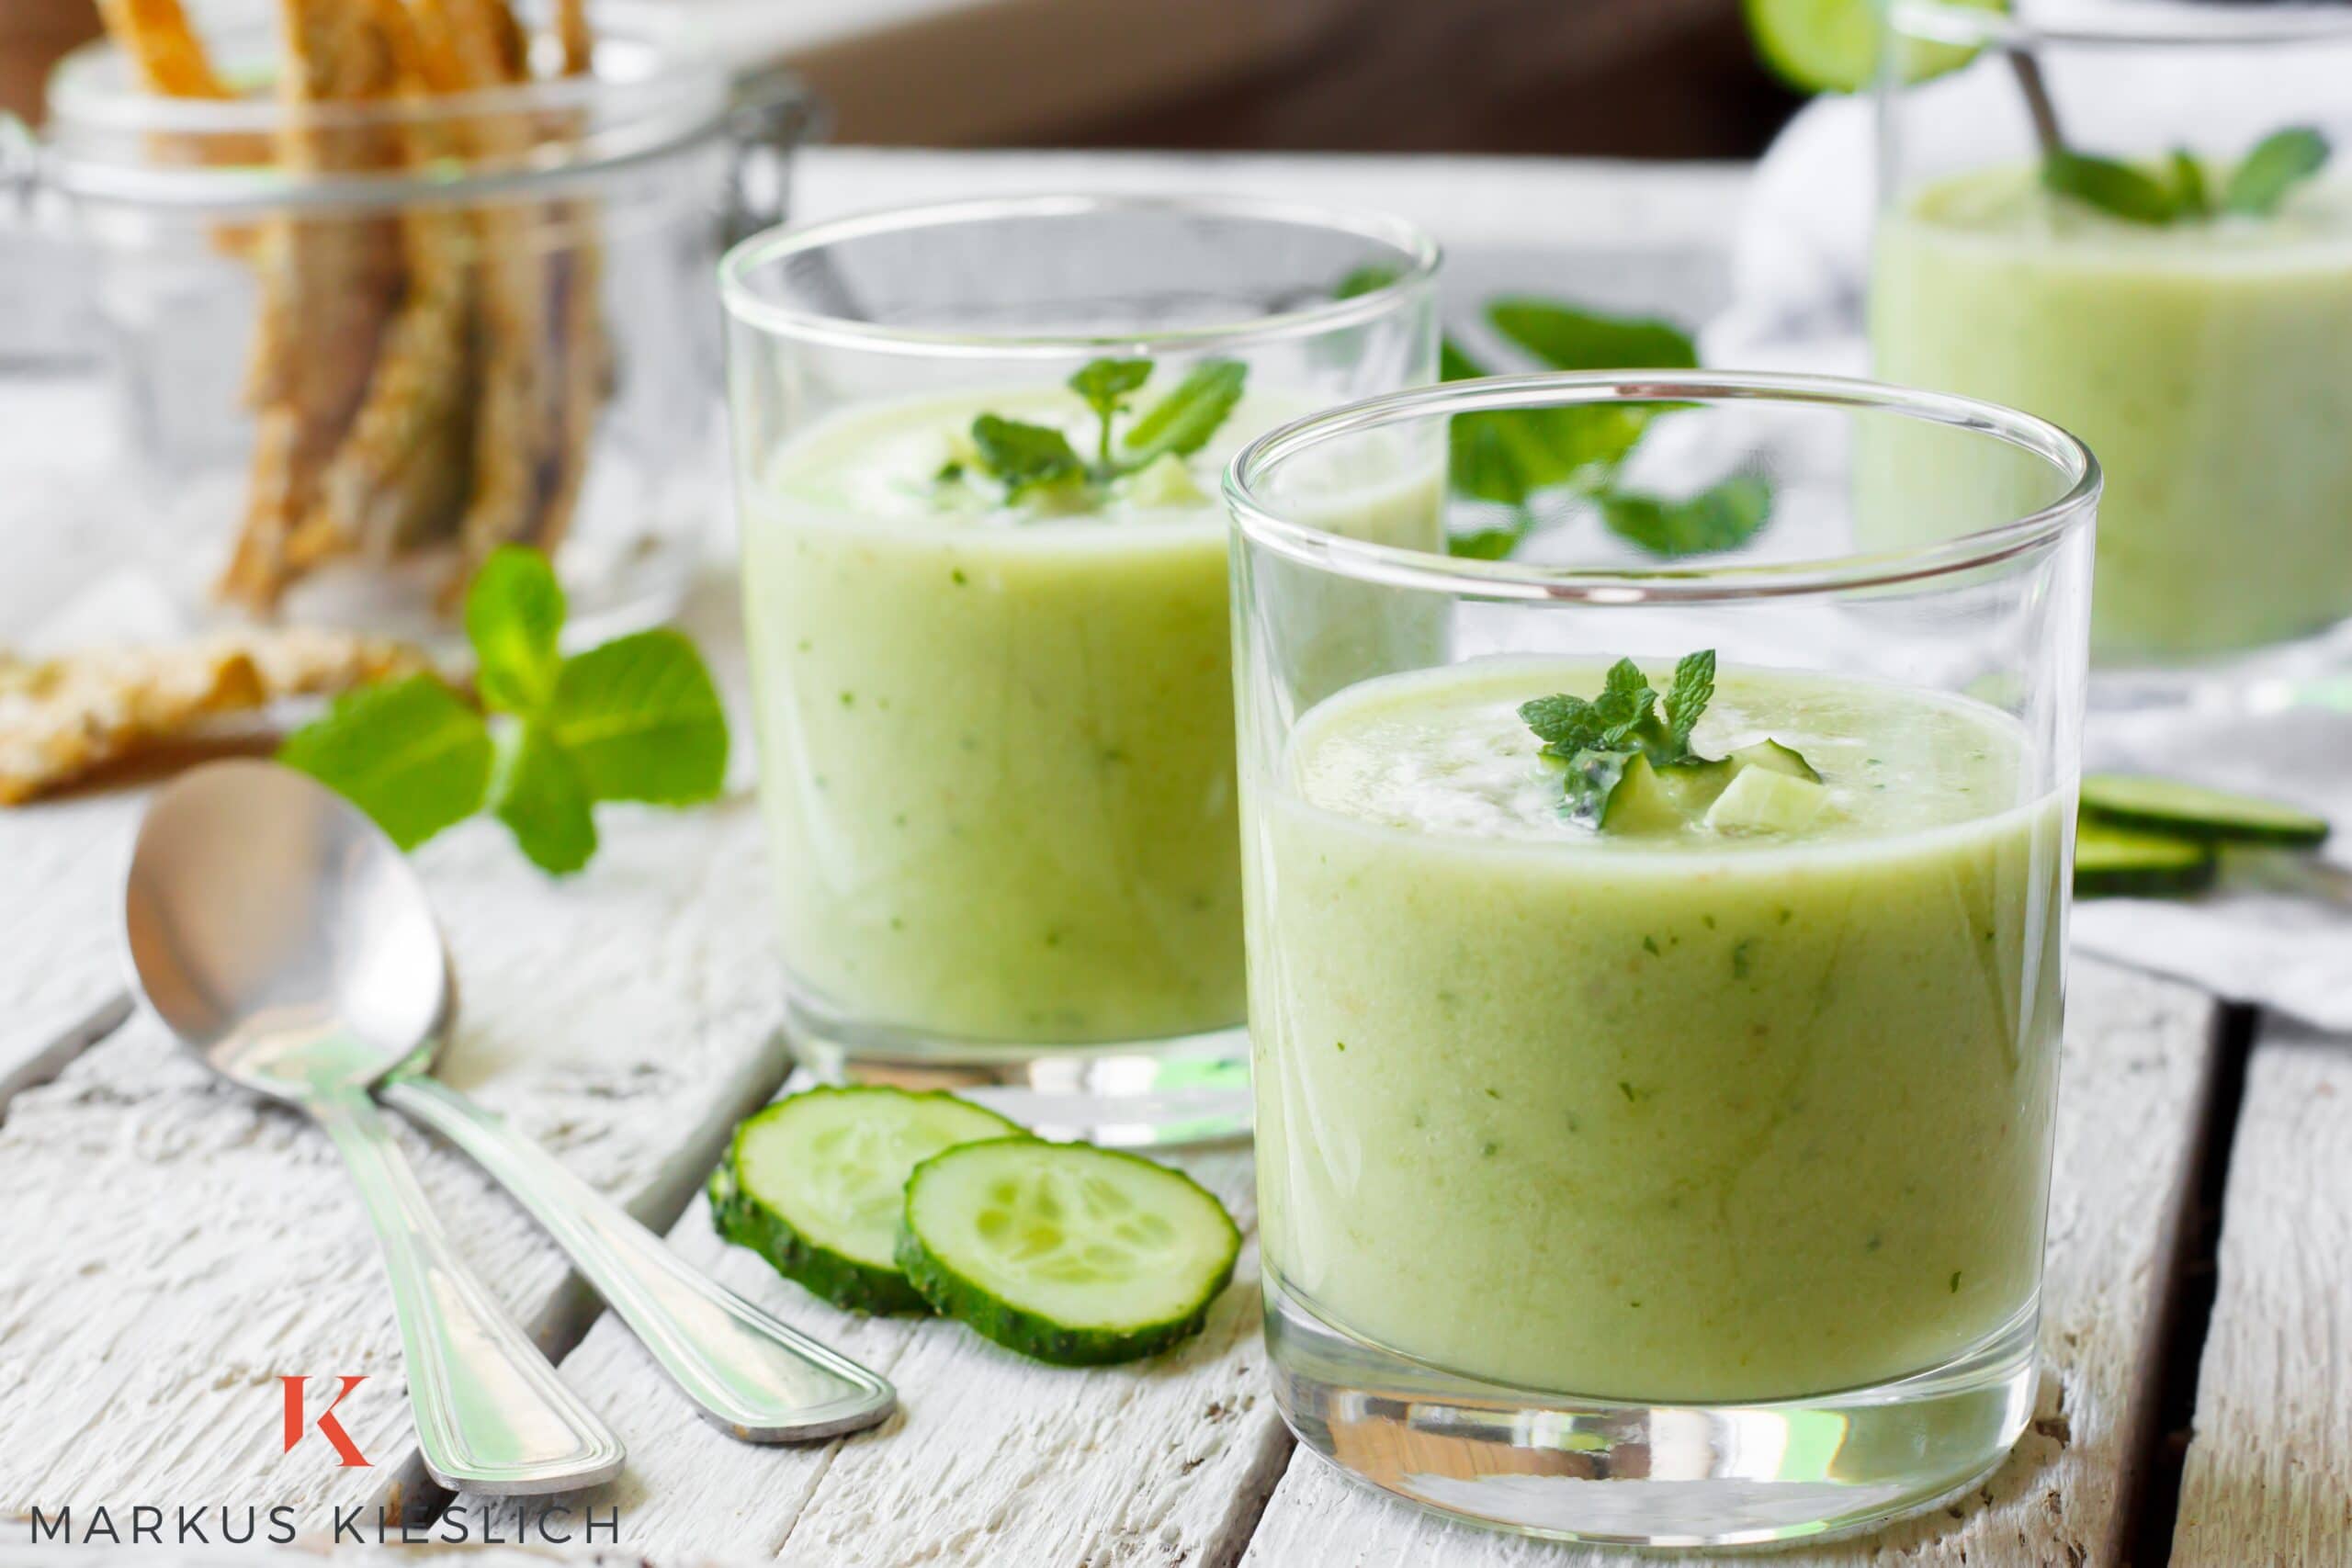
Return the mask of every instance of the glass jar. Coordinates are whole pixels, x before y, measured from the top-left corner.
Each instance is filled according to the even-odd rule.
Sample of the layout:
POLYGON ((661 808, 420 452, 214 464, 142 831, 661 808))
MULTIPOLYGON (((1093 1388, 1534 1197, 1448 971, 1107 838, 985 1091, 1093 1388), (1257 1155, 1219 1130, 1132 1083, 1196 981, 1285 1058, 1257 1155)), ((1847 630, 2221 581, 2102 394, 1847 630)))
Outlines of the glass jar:
MULTIPOLYGON (((737 248, 723 265, 748 636, 795 1051, 823 1076, 914 1070, 974 1087, 1031 1125, 1129 1145, 1232 1136, 1249 1127, 1225 516, 1215 496, 1218 467, 1251 435, 1317 407, 1433 378, 1435 244, 1401 220, 1243 199, 1046 197, 904 209, 765 235, 737 248), (1209 393, 1188 441, 1153 423, 1163 400, 1194 386, 1209 393), (1106 424, 1069 383, 1106 363, 1121 368, 1106 424), (989 431, 1056 461, 1016 489, 989 431)), ((1435 529, 1433 495, 1406 496, 1375 525, 1401 538, 1435 529)))
POLYGON ((2096 697, 2188 694, 2275 672, 2350 670, 2352 596, 2352 16, 2341 7, 2160 3, 2095 7, 2062 0, 2014 16, 1938 0, 1897 0, 1890 13, 1893 58, 1947 69, 1907 85, 1891 69, 1880 86, 1881 208, 1871 276, 1871 334, 1878 376, 2027 408, 2075 432, 2098 453, 2109 480, 2098 535, 2092 631, 2096 697), (2289 127, 2316 133, 2325 162, 2263 210, 2241 210, 2236 178, 2253 148, 2289 127), (2079 194, 2085 178, 2116 187, 2106 201, 2079 194))
MULTIPOLYGON (((345 626, 442 645, 455 638, 465 581, 490 549, 522 543, 550 553, 573 604, 571 636, 590 640, 674 610, 704 550, 721 492, 718 313, 711 277, 727 238, 781 211, 781 159, 806 126, 805 99, 781 74, 741 85, 674 8, 609 0, 595 6, 594 73, 448 96, 322 103, 306 114, 266 95, 211 100, 150 94, 112 43, 87 46, 60 64, 31 178, 64 211, 80 249, 116 420, 121 507, 74 525, 111 531, 90 553, 159 590, 181 625, 141 628, 164 637, 225 617, 345 626), (754 158, 765 195, 743 209, 754 158)), ((222 77, 266 84, 279 56, 276 28, 258 20, 207 33, 222 77)))
POLYGON ((1430 1506, 1540 1535, 1657 1546, 1734 1545, 1861 1528, 1928 1503, 1993 1469, 2030 1416, 2061 1018, 2097 464, 2047 423, 1985 404, 1850 380, 1703 372, 1613 373, 1477 380, 1361 403, 1284 426, 1240 453, 1226 483, 1236 523, 1236 654, 1261 1246, 1273 1390, 1301 1440, 1357 1475, 1430 1506), (1522 560, 1471 560, 1343 536, 1382 475, 1440 471, 1516 419, 1556 430, 1631 417, 1657 424, 1627 476, 1657 509, 1732 483, 1760 503, 1763 527, 1701 561, 1626 567, 1602 497, 1555 510, 1522 560), (1945 536, 1883 548, 1885 518, 1910 526, 1929 500, 1945 536))

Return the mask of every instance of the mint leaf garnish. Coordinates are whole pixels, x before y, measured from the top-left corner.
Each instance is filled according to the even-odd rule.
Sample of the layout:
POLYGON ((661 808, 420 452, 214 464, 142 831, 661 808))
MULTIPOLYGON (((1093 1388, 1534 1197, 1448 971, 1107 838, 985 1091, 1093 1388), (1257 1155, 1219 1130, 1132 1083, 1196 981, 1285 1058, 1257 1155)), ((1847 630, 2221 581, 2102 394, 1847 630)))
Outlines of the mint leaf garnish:
POLYGON ((2181 202, 2171 186, 2134 165, 2113 159, 2062 150, 2044 157, 2040 176, 2045 187, 2129 221, 2150 225, 2166 225, 2181 214, 2181 202))
POLYGON ((2256 145, 2230 176, 2222 195, 2222 207, 2230 212, 2266 217, 2275 212, 2294 186, 2314 175, 2328 161, 2333 148, 2322 133, 2305 126, 2278 130, 2256 145))
POLYGON ((324 716, 291 734, 278 753, 278 761, 327 784, 359 807, 404 851, 481 809, 492 769, 492 741, 484 719, 433 675, 417 673, 397 682, 356 689, 337 698, 324 716))
POLYGON ((656 628, 618 638, 566 660, 543 717, 548 737, 571 756, 591 800, 684 805, 712 798, 723 784, 728 747, 724 712, 713 682, 692 643, 672 628, 656 628))
POLYGON ((2129 221, 2155 226, 2209 218, 2217 210, 2254 217, 2272 216, 2294 186, 2314 175, 2328 162, 2333 148, 2322 132, 2308 127, 2291 127, 2273 133, 2258 142, 2227 177, 2216 203, 2203 163, 2187 150, 2174 149, 2157 173, 2118 160, 2061 148, 2042 159, 2041 176, 2045 187, 2129 221))
POLYGON ((1674 558, 1733 549, 1753 536, 1770 519, 1773 492, 1770 481, 1759 475, 1736 475, 1687 499, 1673 501, 1638 492, 1611 491, 1597 498, 1602 522, 1611 532, 1657 556, 1674 558))
MULTIPOLYGON (((1713 650, 1700 650, 1679 659, 1663 705, 1644 671, 1629 659, 1621 660, 1607 671, 1600 694, 1590 701, 1563 693, 1535 698, 1519 706, 1518 716, 1544 742, 1540 755, 1566 764, 1561 777, 1564 812, 1573 819, 1598 829, 1607 820, 1611 798, 1636 761, 1645 761, 1653 772, 1711 763, 1691 747, 1695 727, 1713 698, 1717 660, 1713 650)), ((1780 747, 1787 759, 1818 781, 1800 754, 1780 747)))
POLYGON ((1113 427, 1117 415, 1126 408, 1125 395, 1142 388, 1154 369, 1150 360, 1104 358, 1091 361, 1069 378, 1068 384, 1094 412, 1099 423, 1097 462, 1106 468, 1111 465, 1113 427))
POLYGON ((581 869, 594 854, 598 843, 588 792, 571 758, 540 726, 526 723, 514 730, 501 750, 500 764, 492 792, 492 812, 510 829, 524 854, 549 874, 563 875, 581 869))
POLYGON ((478 660, 477 685, 487 707, 513 715, 531 711, 551 694, 560 660, 557 643, 567 611, 563 592, 547 558, 537 551, 515 548, 497 551, 483 563, 469 592, 465 609, 466 628, 478 660))
POLYGON ((347 693, 321 718, 288 736, 278 760, 318 778, 356 804, 405 851, 489 806, 533 863, 558 875, 580 869, 597 848, 592 803, 617 799, 682 806, 713 798, 722 786, 729 747, 724 712, 707 670, 690 640, 666 627, 624 637, 565 660, 559 651, 564 600, 550 569, 536 551, 508 546, 485 561, 469 593, 465 617, 479 665, 485 716, 429 674, 347 693))
POLYGON ((1050 486, 1075 485, 1088 500, 1100 501, 1102 488, 1168 457, 1190 456, 1206 444, 1238 402, 1247 378, 1247 365, 1235 360, 1208 360, 1196 365, 1176 386, 1128 427, 1122 441, 1114 439, 1117 419, 1129 409, 1129 396, 1145 387, 1155 367, 1148 358, 1103 358, 1090 361, 1070 376, 1067 384, 1086 404, 1098 421, 1094 460, 1082 460, 1065 434, 1057 429, 983 412, 970 428, 981 466, 1003 485, 1006 501, 1015 501, 1033 491, 1050 486))
POLYGON ((2168 170, 2177 210, 2184 217, 2209 217, 2213 209, 2203 164, 2194 153, 2185 149, 2177 148, 2169 154, 2168 170))
POLYGON ((1005 487, 1008 499, 1016 499, 1035 489, 1081 479, 1086 468, 1062 431, 984 412, 974 421, 970 434, 983 464, 1005 487))
POLYGON ((1713 696, 1716 656, 1713 649, 1686 654, 1678 663, 1672 684, 1664 701, 1670 746, 1681 756, 1690 756, 1690 739, 1696 724, 1713 696))
POLYGON ((1138 468, 1167 455, 1188 456, 1203 447, 1240 400, 1247 374, 1247 365, 1235 360, 1208 360, 1195 366, 1177 386, 1137 420, 1127 431, 1123 441, 1128 468, 1138 468))

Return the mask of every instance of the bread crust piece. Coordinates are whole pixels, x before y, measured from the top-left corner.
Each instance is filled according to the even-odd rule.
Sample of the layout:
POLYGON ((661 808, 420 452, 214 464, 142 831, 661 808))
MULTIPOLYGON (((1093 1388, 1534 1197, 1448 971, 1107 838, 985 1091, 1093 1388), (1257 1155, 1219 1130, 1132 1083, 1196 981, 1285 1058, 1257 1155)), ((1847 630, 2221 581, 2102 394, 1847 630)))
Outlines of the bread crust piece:
POLYGON ((400 643, 307 627, 226 634, 187 645, 109 649, 33 663, 0 654, 0 806, 15 805, 65 786, 97 769, 184 742, 223 716, 254 712, 283 698, 330 694, 428 668, 420 651, 400 643))
POLYGON ((130 60, 143 85, 152 92, 173 96, 225 100, 234 95, 216 72, 202 43, 193 30, 178 0, 101 0, 100 9, 107 30, 130 60))
MULTIPOLYGON (((325 468, 357 413, 403 282, 400 226, 393 219, 329 211, 319 216, 272 220, 260 252, 265 294, 248 389, 260 421, 245 525, 218 590, 260 614, 272 610, 294 571, 288 544, 316 502, 325 468)), ((320 105, 383 99, 395 90, 398 77, 390 47, 365 10, 344 0, 281 0, 287 58, 279 92, 285 111, 278 149, 281 166, 297 173, 363 172, 397 166, 402 152, 397 134, 379 124, 337 124, 317 113, 320 105)))
MULTIPOLYGON (((361 406, 321 479, 317 502, 288 545, 288 560, 298 570, 353 548, 379 563, 455 535, 470 485, 474 416, 472 225, 463 212, 419 206, 403 213, 399 222, 406 283, 399 310, 386 329, 361 406)), ((402 98, 423 103, 435 92, 423 40, 401 0, 362 0, 390 49, 402 98)), ((463 153, 457 132, 442 123, 419 117, 401 129, 405 163, 413 166, 463 153)))

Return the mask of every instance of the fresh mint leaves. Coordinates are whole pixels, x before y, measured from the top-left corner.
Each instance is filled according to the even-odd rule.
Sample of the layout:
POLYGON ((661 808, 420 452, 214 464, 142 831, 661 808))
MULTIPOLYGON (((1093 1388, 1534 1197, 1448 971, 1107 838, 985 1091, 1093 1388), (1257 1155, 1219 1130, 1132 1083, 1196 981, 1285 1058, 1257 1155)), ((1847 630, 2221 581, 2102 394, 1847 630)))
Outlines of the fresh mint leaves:
MULTIPOLYGON (((1100 358, 1082 366, 1067 383, 1094 414, 1098 428, 1093 459, 1083 459, 1065 434, 1055 428, 983 413, 975 420, 970 432, 980 468, 1002 485, 1007 501, 1016 501, 1043 489, 1066 486, 1095 494, 1113 481, 1170 456, 1189 456, 1205 445, 1238 403, 1247 379, 1247 365, 1234 360, 1204 360, 1119 434, 1118 423, 1154 372, 1153 361, 1137 358, 1100 358)), ((951 463, 938 477, 944 482, 962 479, 963 467, 951 463)))
POLYGON ((419 673, 396 682, 356 689, 337 697, 326 716, 292 733, 278 754, 278 761, 330 784, 374 819, 402 850, 410 849, 479 809, 492 773, 494 745, 483 718, 434 675, 419 673))
MULTIPOLYGON (((1510 557, 1535 528, 1534 499, 1555 489, 1578 491, 1596 505, 1605 527, 1656 555, 1670 558, 1736 548, 1769 522, 1772 490, 1761 476, 1741 475, 1686 500, 1677 501, 1618 490, 1618 475, 1656 419, 1688 405, 1664 401, 1637 405, 1620 402, 1480 411, 1453 415, 1448 430, 1450 486, 1456 495, 1508 510, 1491 523, 1449 536, 1448 553, 1462 558, 1499 559, 1510 557)), ((1657 318, 1611 315, 1558 300, 1506 295, 1488 301, 1484 321, 1498 337, 1547 369, 1585 370, 1622 367, 1676 369, 1697 367, 1697 346, 1687 332, 1657 318)), ((1448 382, 1481 378, 1496 372, 1449 335, 1440 344, 1440 379, 1448 382)), ((1334 298, 1346 299, 1386 286, 1398 276, 1393 268, 1368 265, 1350 273, 1333 288, 1334 298)))
POLYGON ((2221 184, 2217 202, 2206 165, 2193 153, 2177 148, 2170 153, 2160 170, 2066 149, 2052 151, 2042 159, 2041 177, 2046 188, 2126 220, 2155 227, 2207 219, 2220 213, 2263 218, 2276 212, 2295 186, 2319 173, 2333 151, 2325 136, 2309 127, 2292 127, 2272 133, 2256 144, 2221 184))
POLYGON ((1520 706, 1518 715, 1544 743, 1541 754, 1567 764, 1564 779, 1565 806, 1573 818, 1598 827, 1611 797, 1634 759, 1645 757, 1655 769, 1702 761, 1690 748, 1692 730, 1713 696, 1717 657, 1712 649, 1687 654, 1679 661, 1660 714, 1659 696, 1634 661, 1623 658, 1606 671, 1601 694, 1589 701, 1564 694, 1536 698, 1520 706))
POLYGON ((1769 481, 1758 474, 1739 473, 1687 499, 1674 500, 1627 491, 1606 491, 1596 499, 1603 524, 1611 532, 1654 555, 1670 558, 1736 548, 1761 529, 1770 517, 1772 493, 1769 481))
POLYGON ((641 801, 679 807, 714 798, 723 783, 729 745, 724 711, 707 670, 690 640, 665 627, 628 635, 566 659, 558 649, 566 603, 548 561, 537 551, 509 547, 490 557, 469 592, 465 623, 479 662, 477 683, 487 716, 430 674, 346 694, 324 716, 288 736, 278 760, 323 782, 359 806, 405 851, 487 807, 510 829, 526 857, 554 875, 580 870, 598 847, 592 807, 601 801, 641 801))

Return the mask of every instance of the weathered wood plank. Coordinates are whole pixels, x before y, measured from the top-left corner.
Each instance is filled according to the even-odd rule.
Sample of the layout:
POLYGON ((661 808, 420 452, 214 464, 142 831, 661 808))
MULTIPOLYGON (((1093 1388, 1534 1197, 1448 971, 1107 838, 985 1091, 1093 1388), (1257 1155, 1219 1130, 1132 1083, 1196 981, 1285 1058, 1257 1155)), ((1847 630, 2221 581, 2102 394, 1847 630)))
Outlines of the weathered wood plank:
MULTIPOLYGON (((1200 1339, 1170 1358, 1137 1368, 1055 1369, 1011 1356, 944 1321, 865 1319, 834 1311, 781 1280, 753 1255, 719 1244, 699 1202, 673 1232, 672 1244, 737 1290, 891 1377, 901 1392, 902 1412, 876 1430, 817 1449, 759 1449, 735 1443, 704 1424, 673 1423, 634 1446, 623 1477, 578 1501, 620 1508, 623 1543, 659 1556, 758 1558, 823 1568, 923 1562, 1072 1563, 1230 1562, 1239 1551, 1289 1447, 1264 1392, 1253 1247, 1200 1339)), ((623 1328, 606 1318, 562 1365, 578 1387, 611 1389, 616 1410, 654 1399, 661 1376, 623 1328)), ((1228 1150, 1177 1160, 1227 1201, 1247 1233, 1255 1227, 1249 1156, 1228 1150)), ((520 1529, 521 1506, 508 1505, 503 1529, 520 1529)))
MULTIPOLYGON (((1877 1536, 1770 1559, 1778 1564, 1987 1564, 2104 1568, 2118 1563, 2150 1420, 2156 1327, 2208 1084, 2213 1008, 2200 994, 2094 963, 2077 963, 2067 1028, 2044 1300, 2045 1376, 2037 1418, 2007 1464, 1974 1497, 1877 1536)), ((1355 1483, 1302 1449, 1275 1492, 1244 1562, 1250 1568, 1607 1568, 1618 1556, 1529 1541, 1455 1525, 1355 1483)))
MULTIPOLYGON (((20 1095, 0 1136, 9 1190, 0 1229, 0 1517, 39 1506, 175 1497, 288 1503, 315 1529, 334 1505, 397 1503, 419 1483, 388 1297, 353 1196, 322 1136, 289 1114, 215 1082, 143 1018, 85 1055, 53 1084, 20 1095), (320 1440, 281 1452, 278 1375, 368 1374, 337 1414, 375 1468, 341 1470, 320 1440)), ((493 823, 469 824, 419 855, 457 953, 465 1006, 445 1072, 656 1225, 675 1217, 730 1122, 771 1091, 784 1068, 772 1037, 776 993, 766 923, 755 811, 741 798, 699 813, 615 816, 595 864, 558 889, 526 865, 493 823)), ((505 1303, 558 1351, 577 1337, 584 1307, 557 1251, 461 1157, 411 1136, 421 1175, 458 1244, 505 1303)), ((673 1394, 628 1407, 586 1389, 625 1437, 697 1422, 673 1394)))
POLYGON ((120 919, 121 877, 139 809, 138 800, 119 793, 76 797, 0 810, 0 1113, 15 1093, 54 1076, 76 1052, 122 1021, 123 985, 117 936, 120 919))
POLYGON ((2174 1562, 2180 1568, 2339 1568, 2352 1562, 2352 1053, 2344 1039, 2265 1020, 2250 1061, 2224 1198, 2216 1298, 2204 1348, 2176 1533, 2174 1562))

